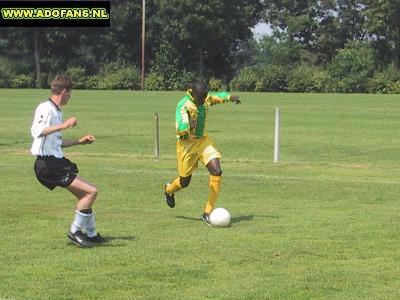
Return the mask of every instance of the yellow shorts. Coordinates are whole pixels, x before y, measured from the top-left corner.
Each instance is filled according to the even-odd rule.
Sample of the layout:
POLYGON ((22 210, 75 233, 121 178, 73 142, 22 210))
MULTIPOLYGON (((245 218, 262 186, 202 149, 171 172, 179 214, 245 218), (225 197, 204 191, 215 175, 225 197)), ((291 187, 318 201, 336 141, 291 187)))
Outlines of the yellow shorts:
POLYGON ((221 159, 221 154, 214 148, 213 141, 209 136, 205 136, 198 139, 188 141, 181 139, 177 141, 176 148, 177 155, 178 167, 179 176, 184 177, 189 177, 198 166, 198 162, 200 158, 205 166, 213 159, 216 158, 221 159))

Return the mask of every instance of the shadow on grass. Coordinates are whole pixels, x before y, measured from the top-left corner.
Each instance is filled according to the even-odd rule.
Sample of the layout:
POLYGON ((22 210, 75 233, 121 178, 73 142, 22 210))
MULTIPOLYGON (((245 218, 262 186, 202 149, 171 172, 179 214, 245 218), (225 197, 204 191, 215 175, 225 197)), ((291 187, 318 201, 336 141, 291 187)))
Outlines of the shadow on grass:
POLYGON ((254 215, 243 215, 245 216, 232 217, 231 219, 231 223, 239 223, 245 221, 252 221, 254 219, 254 215))
POLYGON ((231 222, 232 223, 238 223, 246 221, 253 221, 254 218, 279 218, 279 216, 267 215, 258 215, 251 214, 247 215, 239 216, 236 217, 232 217, 231 222))
MULTIPOLYGON (((127 243, 123 241, 132 241, 136 240, 136 237, 134 236, 115 236, 113 237, 109 236, 105 236, 106 242, 104 243, 92 243, 92 246, 87 248, 107 247, 122 247, 127 245, 127 243), (110 243, 113 241, 118 241, 115 243, 110 243)), ((68 246, 72 246, 76 247, 78 246, 68 240, 68 246)))
POLYGON ((181 219, 191 221, 203 221, 200 219, 200 215, 198 218, 191 217, 181 216, 176 216, 177 219, 181 219))
MULTIPOLYGON (((257 215, 249 214, 251 215, 246 215, 234 217, 231 218, 231 223, 233 223, 248 222, 253 221, 254 218, 279 218, 279 216, 267 215, 257 215)), ((202 221, 199 216, 199 218, 198 218, 183 216, 180 215, 175 217, 178 219, 181 219, 189 221, 202 221)))
POLYGON ((279 216, 275 215, 254 215, 254 217, 269 218, 281 218, 279 216))
POLYGON ((109 236, 105 237, 107 241, 119 240, 126 241, 132 241, 136 240, 136 237, 134 236, 119 236, 111 237, 113 236, 109 236))
POLYGON ((218 133, 222 131, 217 130, 208 130, 208 132, 213 133, 218 133))
POLYGON ((137 238, 134 236, 105 236, 106 240, 106 242, 101 244, 95 245, 98 247, 122 247, 127 246, 128 242, 133 241, 135 241, 137 238))

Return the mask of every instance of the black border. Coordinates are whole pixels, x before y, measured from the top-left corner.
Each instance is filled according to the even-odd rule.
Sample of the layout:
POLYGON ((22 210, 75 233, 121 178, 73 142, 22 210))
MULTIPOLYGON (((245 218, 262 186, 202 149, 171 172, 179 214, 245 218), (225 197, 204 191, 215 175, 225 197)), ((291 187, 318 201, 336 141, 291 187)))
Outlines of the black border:
POLYGON ((3 27, 108 27, 110 26, 110 1, 44 1, 0 1, 0 8, 49 8, 47 7, 56 8, 105 8, 109 16, 109 19, 90 19, 70 20, 66 19, 48 20, 39 20, 3 19, 0 12, 0 26, 3 27))

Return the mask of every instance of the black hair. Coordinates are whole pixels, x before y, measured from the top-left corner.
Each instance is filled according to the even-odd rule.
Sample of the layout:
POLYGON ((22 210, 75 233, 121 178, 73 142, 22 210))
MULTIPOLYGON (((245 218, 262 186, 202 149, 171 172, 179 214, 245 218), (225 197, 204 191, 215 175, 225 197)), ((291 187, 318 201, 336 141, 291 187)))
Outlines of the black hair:
POLYGON ((194 81, 192 84, 192 88, 195 93, 198 94, 207 94, 208 90, 208 85, 206 83, 199 81, 194 81))

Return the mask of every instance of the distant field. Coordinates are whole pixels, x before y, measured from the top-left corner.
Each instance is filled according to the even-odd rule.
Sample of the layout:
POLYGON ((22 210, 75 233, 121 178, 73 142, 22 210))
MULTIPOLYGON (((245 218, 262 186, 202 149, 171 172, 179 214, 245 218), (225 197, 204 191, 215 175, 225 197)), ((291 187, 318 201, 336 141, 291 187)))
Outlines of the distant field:
POLYGON ((240 93, 242 105, 225 104, 211 107, 209 131, 222 155, 223 182, 218 205, 229 209, 234 219, 230 228, 210 228, 199 220, 207 195, 208 174, 202 165, 194 175, 190 187, 176 195, 177 205, 175 209, 168 208, 163 199, 163 185, 176 176, 174 112, 177 101, 183 96, 184 92, 73 91, 71 102, 63 108, 65 118, 77 116, 78 126, 64 133, 64 137, 76 137, 89 133, 97 136, 96 144, 65 149, 66 156, 78 164, 81 176, 95 183, 100 191, 95 207, 99 231, 111 241, 106 246, 89 249, 80 249, 67 243, 66 237, 73 215, 74 198, 67 191, 59 189, 50 192, 38 183, 33 172, 33 157, 29 155, 31 123, 35 106, 49 95, 46 90, 12 90, 2 89, 0 96, 0 299, 294 299, 400 299, 400 95, 344 95, 324 94, 240 93), (273 164, 274 111, 277 106, 281 108, 281 162, 273 164), (161 129, 161 161, 154 160, 154 112, 159 112, 161 129))

